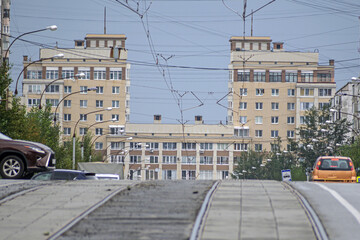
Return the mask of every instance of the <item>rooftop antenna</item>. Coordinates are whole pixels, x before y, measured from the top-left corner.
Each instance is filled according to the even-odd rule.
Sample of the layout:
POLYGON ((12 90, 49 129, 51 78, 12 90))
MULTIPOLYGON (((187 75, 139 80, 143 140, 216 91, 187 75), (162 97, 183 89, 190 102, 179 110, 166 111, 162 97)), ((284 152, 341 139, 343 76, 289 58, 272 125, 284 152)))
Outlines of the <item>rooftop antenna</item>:
POLYGON ((104 7, 104 34, 106 34, 106 7, 104 7))

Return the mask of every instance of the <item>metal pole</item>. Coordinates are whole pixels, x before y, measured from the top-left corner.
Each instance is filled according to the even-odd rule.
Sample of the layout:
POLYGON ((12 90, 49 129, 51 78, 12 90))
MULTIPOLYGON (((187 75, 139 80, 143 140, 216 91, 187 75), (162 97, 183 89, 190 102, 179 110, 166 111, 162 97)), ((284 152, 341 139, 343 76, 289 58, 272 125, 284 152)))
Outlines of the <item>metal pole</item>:
POLYGON ((75 162, 76 160, 75 157, 76 159, 75 154, 76 156, 75 151, 75 133, 73 136, 73 156, 72 169, 75 169, 75 162))

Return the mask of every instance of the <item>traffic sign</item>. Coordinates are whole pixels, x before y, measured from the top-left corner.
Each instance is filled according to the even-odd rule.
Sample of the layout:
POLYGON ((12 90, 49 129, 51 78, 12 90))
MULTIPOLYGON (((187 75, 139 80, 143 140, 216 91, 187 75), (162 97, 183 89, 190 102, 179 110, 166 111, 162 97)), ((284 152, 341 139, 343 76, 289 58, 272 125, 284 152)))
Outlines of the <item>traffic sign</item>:
POLYGON ((289 169, 284 170, 280 171, 282 172, 282 181, 291 181, 291 170, 289 169))

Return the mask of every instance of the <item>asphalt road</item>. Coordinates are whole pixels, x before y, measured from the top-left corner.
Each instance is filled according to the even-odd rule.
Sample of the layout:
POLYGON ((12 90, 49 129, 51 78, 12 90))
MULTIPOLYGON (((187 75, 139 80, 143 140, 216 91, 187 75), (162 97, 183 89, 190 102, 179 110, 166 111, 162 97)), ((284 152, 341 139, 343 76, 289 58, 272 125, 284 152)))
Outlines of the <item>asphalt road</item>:
POLYGON ((315 211, 320 219, 328 235, 329 239, 360 239, 360 184, 346 183, 324 183, 302 182, 292 182, 292 186, 296 188, 307 200, 315 211))

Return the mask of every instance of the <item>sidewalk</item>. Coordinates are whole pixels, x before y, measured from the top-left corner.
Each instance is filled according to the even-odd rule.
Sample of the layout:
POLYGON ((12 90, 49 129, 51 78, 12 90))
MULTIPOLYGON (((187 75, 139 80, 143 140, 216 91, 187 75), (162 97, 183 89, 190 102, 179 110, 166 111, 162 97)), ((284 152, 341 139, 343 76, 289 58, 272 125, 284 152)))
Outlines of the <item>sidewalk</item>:
POLYGON ((204 240, 245 239, 315 239, 312 227, 303 209, 294 195, 279 182, 275 181, 242 180, 238 181, 225 181, 221 182, 212 199, 207 214, 200 239, 204 240))

